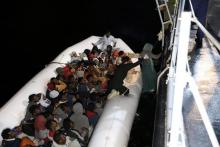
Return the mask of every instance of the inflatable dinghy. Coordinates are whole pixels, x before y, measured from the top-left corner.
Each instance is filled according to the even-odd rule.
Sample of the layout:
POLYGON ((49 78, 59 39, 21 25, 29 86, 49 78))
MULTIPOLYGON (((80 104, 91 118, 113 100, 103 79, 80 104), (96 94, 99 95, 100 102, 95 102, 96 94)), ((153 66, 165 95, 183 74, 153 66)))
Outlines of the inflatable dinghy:
MULTIPOLYGON (((137 108, 142 87, 142 82, 141 78, 140 67, 138 66, 134 68, 137 72, 135 74, 129 73, 124 81, 125 85, 129 88, 130 92, 128 96, 123 96, 119 95, 107 100, 103 111, 92 133, 88 146, 91 147, 123 147, 127 146, 133 121, 136 113, 137 108)), ((69 63, 71 59, 71 53, 75 52, 79 54, 85 49, 92 48, 92 43, 97 42, 101 38, 96 36, 92 36, 70 47, 65 50, 59 55, 47 66, 35 76, 14 95, 0 110, 0 132, 6 128, 12 128, 19 125, 25 116, 28 103, 28 98, 30 94, 37 93, 45 93, 47 88, 47 84, 52 77, 56 77, 56 69, 62 65, 55 63, 69 63)), ((116 47, 121 49, 127 53, 134 53, 122 40, 118 38, 116 47)), ((132 61, 135 62, 138 58, 132 58, 132 61)), ((0 142, 2 139, 0 136, 0 142)))

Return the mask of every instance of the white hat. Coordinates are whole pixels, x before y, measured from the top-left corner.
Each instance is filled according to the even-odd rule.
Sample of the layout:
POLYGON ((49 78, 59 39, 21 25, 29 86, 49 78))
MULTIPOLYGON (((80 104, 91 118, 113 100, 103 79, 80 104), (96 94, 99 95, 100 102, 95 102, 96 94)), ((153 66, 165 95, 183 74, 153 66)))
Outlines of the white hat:
POLYGON ((50 100, 46 98, 46 99, 41 98, 39 102, 39 104, 43 106, 44 107, 48 107, 51 103, 51 101, 50 100))
POLYGON ((59 92, 55 90, 52 90, 52 92, 51 90, 49 94, 50 98, 57 98, 59 94, 59 92))
POLYGON ((88 60, 88 58, 86 54, 85 53, 81 53, 83 54, 80 54, 80 58, 84 60, 88 60))
POLYGON ((94 88, 93 87, 90 91, 90 93, 96 92, 96 89, 94 88))
POLYGON ((88 60, 88 57, 84 56, 83 59, 84 61, 88 60))

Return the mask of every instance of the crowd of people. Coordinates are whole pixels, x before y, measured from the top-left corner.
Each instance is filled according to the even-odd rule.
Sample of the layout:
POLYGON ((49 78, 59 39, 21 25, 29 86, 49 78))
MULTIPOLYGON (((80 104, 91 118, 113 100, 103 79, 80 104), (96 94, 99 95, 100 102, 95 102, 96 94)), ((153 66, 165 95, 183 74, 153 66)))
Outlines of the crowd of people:
MULTIPOLYGON (((2 131, 1 135, 3 139, 2 144, 3 147, 35 147, 39 146, 44 147, 83 147, 87 145, 93 129, 96 125, 99 118, 103 110, 106 100, 116 94, 125 95, 129 95, 129 89, 123 85, 123 81, 130 69, 140 64, 145 60, 149 60, 149 56, 146 58, 140 58, 136 63, 132 63, 131 60, 122 49, 116 48, 116 39, 108 33, 97 42, 93 44, 93 49, 85 49, 83 53, 79 55, 75 52, 71 53, 71 62, 67 63, 64 67, 58 67, 56 70, 57 76, 51 78, 47 85, 47 90, 43 93, 36 93, 32 94, 28 97, 29 101, 24 119, 21 121, 20 125, 13 128, 6 128, 2 131), (99 44, 101 47, 97 48, 99 44)), ((154 86, 149 88, 154 88, 154 86)))

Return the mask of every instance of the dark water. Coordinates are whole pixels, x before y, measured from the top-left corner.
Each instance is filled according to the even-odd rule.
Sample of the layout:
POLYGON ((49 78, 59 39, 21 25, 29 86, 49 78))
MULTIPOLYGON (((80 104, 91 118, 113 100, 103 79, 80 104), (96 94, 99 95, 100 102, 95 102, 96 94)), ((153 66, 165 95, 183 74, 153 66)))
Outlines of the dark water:
POLYGON ((155 43, 156 35, 160 29, 160 24, 154 1, 149 1, 143 0, 137 1, 119 0, 121 1, 113 0, 109 1, 95 0, 71 0, 55 2, 56 1, 41 0, 35 1, 31 0, 17 1, 17 2, 9 0, 10 1, 1 2, 1 18, 0 22, 1 40, 1 55, 0 60, 1 64, 0 81, 1 89, 0 104, 2 105, 13 96, 16 92, 48 63, 52 60, 62 51, 66 48, 92 35, 102 36, 107 30, 111 31, 113 36, 122 38, 135 52, 139 52, 142 48, 145 42, 155 43))
POLYGON ((140 99, 137 112, 136 114, 137 114, 134 121, 131 132, 128 147, 148 147, 152 146, 153 133, 154 129, 155 110, 156 100, 156 96, 153 94, 142 94, 140 98, 140 99))

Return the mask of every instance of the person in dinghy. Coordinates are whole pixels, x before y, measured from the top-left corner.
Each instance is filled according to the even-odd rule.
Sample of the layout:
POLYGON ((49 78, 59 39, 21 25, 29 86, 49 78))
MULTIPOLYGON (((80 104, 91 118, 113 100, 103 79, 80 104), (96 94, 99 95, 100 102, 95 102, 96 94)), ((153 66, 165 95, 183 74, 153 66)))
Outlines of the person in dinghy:
POLYGON ((128 56, 124 56, 121 61, 122 61, 116 68, 113 76, 109 81, 108 90, 108 94, 107 98, 110 99, 115 96, 120 95, 128 96, 129 92, 129 89, 125 86, 123 85, 123 81, 127 75, 128 71, 133 68, 142 63, 143 59, 144 58, 138 58, 138 61, 134 63, 132 63, 130 58, 128 56))

